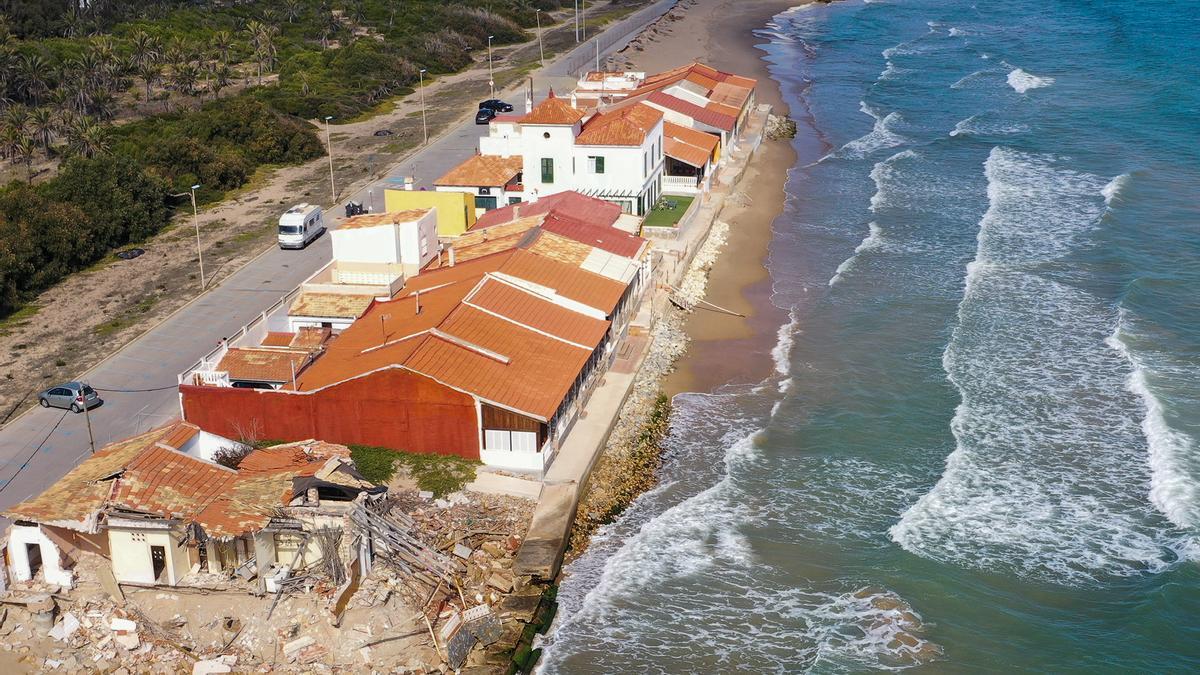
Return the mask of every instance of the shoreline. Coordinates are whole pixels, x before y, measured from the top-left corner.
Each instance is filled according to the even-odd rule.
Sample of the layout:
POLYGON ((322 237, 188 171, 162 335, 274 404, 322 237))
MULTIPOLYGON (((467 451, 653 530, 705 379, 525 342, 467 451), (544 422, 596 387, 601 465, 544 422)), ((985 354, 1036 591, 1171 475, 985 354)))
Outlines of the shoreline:
MULTIPOLYGON (((731 225, 726 244, 709 273, 704 300, 747 316, 743 319, 714 311, 697 310, 684 318, 684 330, 689 346, 662 383, 664 393, 672 397, 683 392, 710 392, 723 385, 758 381, 773 369, 772 352, 779 327, 787 322, 787 313, 771 304, 772 280, 766 266, 774 233, 773 224, 785 209, 787 177, 799 158, 789 140, 765 140, 754 154, 736 188, 745 198, 729 200, 718 219, 731 225)), ((651 71, 696 59, 720 69, 756 77, 758 101, 772 105, 772 115, 787 118, 791 111, 783 98, 781 84, 772 78, 761 46, 766 40, 756 34, 776 15, 809 0, 724 0, 716 3, 689 7, 687 16, 698 25, 682 31, 659 43, 662 54, 638 63, 651 71)))

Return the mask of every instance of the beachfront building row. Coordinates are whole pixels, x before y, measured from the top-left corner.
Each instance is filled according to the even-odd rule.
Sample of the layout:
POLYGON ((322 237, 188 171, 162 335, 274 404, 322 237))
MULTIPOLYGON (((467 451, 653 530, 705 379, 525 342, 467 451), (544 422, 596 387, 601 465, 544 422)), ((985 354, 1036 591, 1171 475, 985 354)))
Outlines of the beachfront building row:
MULTIPOLYGON (((180 376, 181 413, 185 419, 222 436, 284 439, 319 438, 335 443, 370 445, 415 452, 462 455, 496 467, 540 473, 546 469, 602 371, 613 360, 616 348, 652 279, 649 242, 612 226, 620 217, 618 206, 572 193, 540 204, 518 204, 439 247, 417 274, 405 277, 402 289, 389 296, 370 296, 348 325, 298 326, 284 303, 243 330, 180 376)), ((388 213, 347 219, 349 230, 391 229, 388 213), (364 217, 384 224, 359 225, 364 217)))
POLYGON ((343 530, 348 507, 358 498, 379 499, 387 489, 364 480, 352 464, 347 447, 309 440, 252 451, 233 440, 217 438, 186 422, 178 422, 102 447, 41 493, 6 510, 2 515, 12 520, 6 544, 8 566, 14 582, 41 581, 70 590, 79 582, 78 566, 86 554, 106 559, 115 582, 147 585, 202 585, 209 574, 267 578, 283 568, 298 569, 321 560, 323 553, 313 535, 320 530, 343 530), (212 461, 220 451, 246 453, 235 470, 212 461))
POLYGON ((534 107, 530 101, 524 114, 502 114, 490 122, 488 135, 480 138, 478 152, 433 182, 437 191, 473 194, 478 208, 488 210, 569 190, 613 202, 626 213, 644 216, 664 193, 691 195, 705 190, 721 155, 721 148, 732 142, 755 104, 755 81, 694 63, 687 66, 647 77, 644 73, 588 73, 569 99, 555 96, 553 91, 534 107))

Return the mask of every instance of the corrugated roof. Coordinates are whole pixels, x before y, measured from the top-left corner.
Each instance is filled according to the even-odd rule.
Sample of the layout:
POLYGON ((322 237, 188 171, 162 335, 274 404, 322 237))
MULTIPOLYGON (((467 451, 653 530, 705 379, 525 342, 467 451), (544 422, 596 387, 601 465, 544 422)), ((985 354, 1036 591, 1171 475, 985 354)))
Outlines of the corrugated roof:
POLYGON ((312 356, 311 352, 294 350, 273 349, 229 348, 218 364, 217 371, 227 371, 231 380, 261 381, 282 383, 291 381, 293 373, 299 374, 308 363, 312 356))
POLYGON ((749 98, 752 90, 746 87, 736 85, 727 81, 718 83, 712 90, 708 97, 711 101, 731 106, 739 111, 745 104, 749 98))
POLYGON ((353 319, 358 317, 364 312, 374 299, 374 295, 330 293, 301 292, 294 301, 289 311, 290 315, 297 316, 353 319))
POLYGON ((263 346, 285 347, 290 346, 296 334, 289 332, 268 332, 260 344, 263 346))
POLYGON ((663 118, 663 112, 643 104, 638 104, 607 113, 598 113, 589 119, 575 140, 576 145, 619 146, 641 146, 645 141, 646 137, 663 118))
POLYGON ((673 138, 668 138, 664 140, 664 154, 670 157, 698 168, 705 166, 708 161, 711 157, 711 153, 695 146, 689 145, 673 138))
POLYGON ((433 182, 437 186, 474 187, 482 186, 491 187, 501 187, 509 183, 522 171, 523 161, 521 156, 502 157, 491 155, 473 155, 433 182))
POLYGON ((551 259, 520 249, 513 254, 498 271, 556 290, 558 294, 602 311, 609 316, 625 291, 626 285, 582 269, 577 266, 551 259))
POLYGON ((415 208, 399 211, 364 214, 350 217, 341 221, 337 229, 342 230, 356 229, 403 223, 416 221, 428 214, 431 208, 415 208))
POLYGON ((482 309, 502 315, 513 321, 577 344, 593 347, 602 341, 610 322, 600 319, 596 319, 558 305, 548 299, 494 278, 487 278, 465 301, 482 309))
POLYGON ((604 226, 576 219, 570 216, 552 213, 546 217, 541 226, 544 231, 560 235, 581 243, 625 257, 634 258, 640 254, 647 242, 642 238, 610 226, 604 226))
POLYGON ((494 403, 546 420, 553 416, 592 353, 592 349, 576 347, 520 326, 472 307, 464 305, 456 309, 438 329, 443 333, 507 359, 505 363, 487 354, 435 336, 426 338, 405 364, 409 368, 455 388, 469 392, 494 403))
POLYGON ((555 96, 551 89, 547 98, 533 107, 529 113, 520 118, 519 123, 523 125, 572 125, 578 122, 584 117, 585 113, 573 107, 567 102, 555 96))
POLYGON ((655 91, 648 96, 646 101, 683 114, 705 124, 727 131, 732 131, 737 121, 734 117, 708 109, 659 91, 655 91))
POLYGON ((472 227, 472 231, 512 221, 519 216, 525 217, 549 213, 564 215, 579 220, 602 226, 612 226, 621 215, 621 207, 615 203, 587 196, 574 191, 565 191, 540 198, 536 201, 520 203, 491 210, 480 216, 472 227))

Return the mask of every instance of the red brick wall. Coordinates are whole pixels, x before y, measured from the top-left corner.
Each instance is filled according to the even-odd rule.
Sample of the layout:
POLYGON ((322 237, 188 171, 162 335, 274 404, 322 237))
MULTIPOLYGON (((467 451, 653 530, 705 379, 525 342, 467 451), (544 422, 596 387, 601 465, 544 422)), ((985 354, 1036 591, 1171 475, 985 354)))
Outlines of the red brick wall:
POLYGON ((479 459, 478 429, 474 399, 409 370, 390 369, 311 393, 294 394, 262 390, 184 385, 180 386, 185 419, 212 433, 235 439, 252 434, 261 439, 293 441, 313 438, 335 443, 373 445, 414 452, 452 454, 474 459, 479 459))

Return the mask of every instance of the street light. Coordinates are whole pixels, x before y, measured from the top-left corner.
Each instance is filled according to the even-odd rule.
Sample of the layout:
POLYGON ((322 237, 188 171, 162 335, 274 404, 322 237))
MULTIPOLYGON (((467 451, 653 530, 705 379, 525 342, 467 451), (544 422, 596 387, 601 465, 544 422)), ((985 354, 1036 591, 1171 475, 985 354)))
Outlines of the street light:
POLYGON ((575 0, 574 5, 574 25, 575 39, 578 44, 580 42, 580 38, 579 11, 579 0, 575 0))
POLYGON ((419 69, 420 87, 420 97, 422 121, 424 144, 427 144, 428 140, 424 92, 423 77, 427 69, 419 69))
POLYGON ((193 217, 196 239, 197 253, 198 255, 201 291, 205 289, 206 285, 201 245, 200 233, 198 219, 198 211, 196 197, 196 192, 202 185, 196 184, 190 187, 190 192, 179 193, 171 195, 174 197, 181 197, 190 195, 191 203, 193 207, 193 217))
POLYGON ((537 9, 535 13, 535 17, 537 21, 538 40, 539 48, 539 58, 540 64, 544 69, 544 55, 542 39, 542 34, 540 26, 540 15, 541 9, 537 9))
POLYGON ((331 187, 331 198, 334 203, 337 200, 334 179, 334 169, 332 153, 332 149, 329 123, 333 116, 324 116, 326 130, 327 150, 329 158, 330 183, 331 187))
POLYGON ((584 41, 586 40, 586 0, 579 0, 580 4, 581 17, 580 24, 580 39, 584 41))
POLYGON ((488 44, 489 85, 491 92, 490 98, 495 99, 494 84, 493 64, 492 57, 492 41, 494 37, 493 35, 487 36, 488 44))

